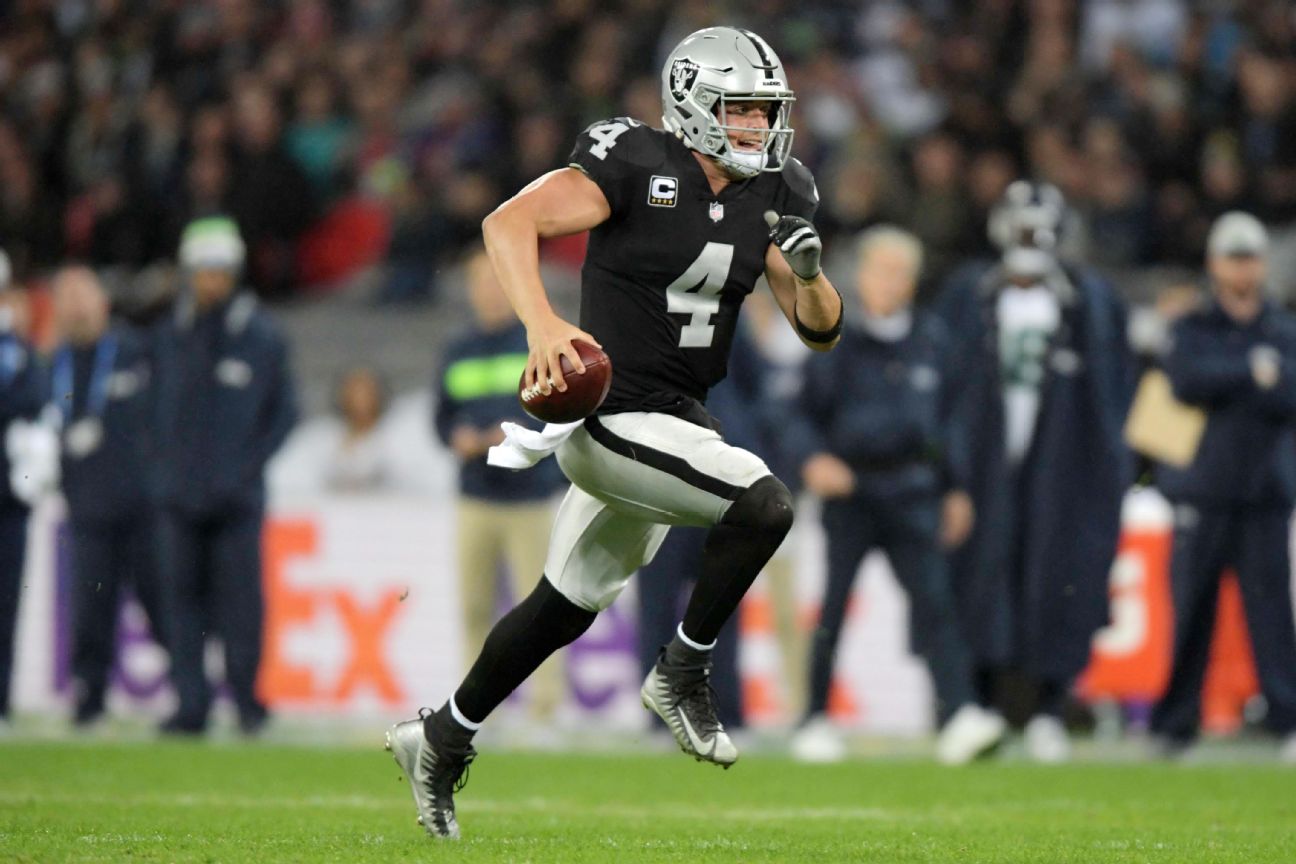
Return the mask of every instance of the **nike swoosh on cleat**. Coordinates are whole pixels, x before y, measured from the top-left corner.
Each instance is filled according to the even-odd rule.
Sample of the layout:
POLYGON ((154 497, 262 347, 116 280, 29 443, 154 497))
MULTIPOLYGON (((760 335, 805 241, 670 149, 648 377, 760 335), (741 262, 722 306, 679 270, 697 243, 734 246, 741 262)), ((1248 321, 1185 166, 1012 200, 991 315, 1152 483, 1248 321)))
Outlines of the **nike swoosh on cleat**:
POLYGON ((714 755, 714 752, 717 742, 716 738, 712 740, 710 748, 706 750, 703 749, 703 742, 696 733, 684 713, 677 708, 676 710, 682 726, 693 747, 695 753, 701 756, 710 757, 714 755))

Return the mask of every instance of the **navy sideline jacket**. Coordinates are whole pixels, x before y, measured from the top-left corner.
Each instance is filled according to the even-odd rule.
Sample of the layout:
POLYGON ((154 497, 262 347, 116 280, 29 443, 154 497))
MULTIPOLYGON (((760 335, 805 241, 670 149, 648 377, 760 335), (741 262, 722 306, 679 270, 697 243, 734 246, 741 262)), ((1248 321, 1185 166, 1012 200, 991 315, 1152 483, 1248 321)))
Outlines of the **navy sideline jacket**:
POLYGON ((71 361, 71 393, 59 393, 59 374, 51 374, 50 402, 63 414, 61 457, 61 486, 73 519, 97 522, 110 522, 143 514, 156 493, 156 464, 153 458, 153 374, 149 347, 137 332, 125 327, 111 327, 98 342, 88 346, 65 346, 53 354, 53 369, 58 369, 65 356, 71 361), (96 399, 104 399, 99 418, 102 424, 102 440, 92 452, 77 455, 68 444, 68 430, 88 416, 96 399), (116 344, 112 365, 104 381, 95 381, 98 352, 106 339, 116 344), (91 395, 92 386, 104 388, 101 396, 91 395))
POLYGON ((166 507, 198 519, 244 508, 261 508, 265 502, 264 470, 267 462, 286 439, 297 419, 296 396, 289 368, 286 342, 251 294, 239 293, 225 304, 198 316, 190 303, 180 303, 174 316, 159 328, 157 350, 159 436, 161 503, 166 507))
POLYGON ((815 452, 828 452, 844 460, 857 474, 854 496, 877 500, 911 500, 935 496, 965 483, 965 460, 949 415, 952 401, 946 368, 951 348, 943 321, 916 309, 910 334, 892 343, 876 338, 857 325, 849 324, 833 352, 813 354, 806 362, 804 383, 790 443, 797 469, 815 452))
POLYGON ((1296 317, 1268 303, 1257 318, 1248 324, 1238 324, 1214 302, 1209 308, 1189 314, 1176 324, 1172 348, 1164 364, 1177 399, 1206 409, 1209 418, 1194 463, 1183 469, 1159 465, 1157 484, 1169 499, 1209 506, 1241 505, 1291 507, 1296 493, 1296 317), (1253 348, 1263 345, 1275 349, 1281 357, 1281 371, 1277 384, 1267 391, 1258 387, 1252 376, 1249 355, 1253 348))

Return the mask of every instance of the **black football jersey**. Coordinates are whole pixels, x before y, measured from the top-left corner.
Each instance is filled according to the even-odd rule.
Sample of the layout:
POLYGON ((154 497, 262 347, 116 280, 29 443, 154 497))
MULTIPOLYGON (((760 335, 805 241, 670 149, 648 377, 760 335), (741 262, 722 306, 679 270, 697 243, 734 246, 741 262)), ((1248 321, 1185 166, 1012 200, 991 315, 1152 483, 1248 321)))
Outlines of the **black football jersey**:
POLYGON ((764 218, 765 210, 812 219, 819 201, 812 176, 801 163, 792 158, 783 170, 730 184, 715 196, 693 152, 674 136, 624 117, 593 124, 580 135, 569 162, 599 185, 611 208, 610 218, 592 230, 582 274, 580 326, 600 341, 613 363, 611 390, 599 413, 679 410, 687 398, 704 402, 708 389, 724 377, 740 306, 764 270, 769 230, 764 218))

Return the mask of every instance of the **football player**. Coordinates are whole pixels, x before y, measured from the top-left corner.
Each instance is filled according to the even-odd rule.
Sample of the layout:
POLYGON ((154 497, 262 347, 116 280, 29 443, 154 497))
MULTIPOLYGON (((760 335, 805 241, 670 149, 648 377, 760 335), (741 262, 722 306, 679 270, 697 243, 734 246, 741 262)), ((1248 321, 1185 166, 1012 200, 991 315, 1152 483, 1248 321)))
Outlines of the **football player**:
POLYGON ((715 636, 792 525, 792 496, 757 456, 725 443, 703 405, 708 389, 723 377, 740 306, 763 272, 784 315, 810 348, 828 351, 840 338, 842 298, 820 270, 821 241, 811 222, 819 198, 809 171, 790 155, 792 93, 777 55, 762 38, 745 30, 715 26, 689 35, 669 56, 662 72, 663 131, 624 117, 594 124, 580 135, 567 167, 541 176, 491 214, 482 225, 488 252, 513 307, 526 327, 529 346, 525 385, 566 390, 559 359, 566 355, 578 375, 585 370, 571 342, 582 339, 605 349, 615 369, 609 394, 596 415, 569 429, 550 428, 560 466, 572 483, 554 522, 544 574, 535 590, 495 626, 462 684, 442 708, 392 727, 387 742, 411 783, 421 825, 434 837, 458 837, 453 798, 475 753, 470 741, 488 715, 554 651, 576 639, 619 594, 634 571, 651 559, 671 525, 709 526, 700 577, 675 635, 642 685, 642 702, 662 718, 686 754, 727 767, 739 754, 719 721, 708 679, 715 636), (560 318, 550 307, 538 268, 538 239, 590 230, 582 281, 580 328, 560 318))

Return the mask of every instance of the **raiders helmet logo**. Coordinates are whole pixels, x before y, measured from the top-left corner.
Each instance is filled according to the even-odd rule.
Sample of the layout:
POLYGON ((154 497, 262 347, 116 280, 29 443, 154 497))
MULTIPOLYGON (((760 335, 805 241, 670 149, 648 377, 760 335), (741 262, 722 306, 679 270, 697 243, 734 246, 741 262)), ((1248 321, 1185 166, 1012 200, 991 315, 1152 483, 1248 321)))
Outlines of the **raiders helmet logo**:
POLYGON ((671 93, 677 102, 683 102, 690 94, 697 77, 699 68, 698 64, 686 58, 681 58, 674 61, 671 71, 671 93))

